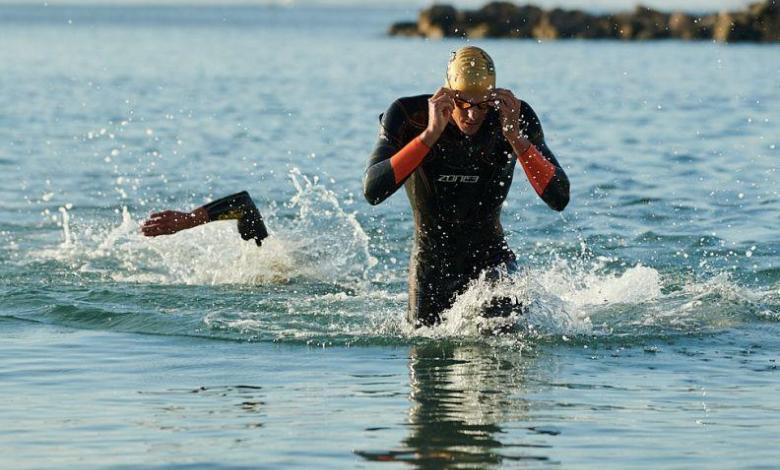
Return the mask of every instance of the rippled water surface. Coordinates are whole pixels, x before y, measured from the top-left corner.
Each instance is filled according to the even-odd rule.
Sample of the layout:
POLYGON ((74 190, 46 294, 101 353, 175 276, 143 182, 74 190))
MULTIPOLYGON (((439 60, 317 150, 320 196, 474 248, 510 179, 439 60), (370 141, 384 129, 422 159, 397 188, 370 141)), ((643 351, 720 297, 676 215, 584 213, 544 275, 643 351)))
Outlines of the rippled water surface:
POLYGON ((4 468, 182 467, 447 466, 770 467, 776 465, 780 382, 777 369, 780 327, 779 189, 780 51, 777 46, 668 42, 664 43, 479 41, 497 61, 499 82, 535 106, 549 142, 572 180, 572 203, 562 215, 548 210, 518 172, 504 211, 504 223, 522 272, 496 286, 478 281, 458 299, 440 327, 415 331, 405 323, 406 279, 412 222, 403 192, 372 208, 361 197, 362 168, 376 136, 378 115, 398 96, 431 92, 440 85, 449 52, 462 43, 386 38, 387 24, 414 16, 415 11, 296 8, 72 8, 0 6, 0 296, 0 466, 4 468), (143 239, 138 224, 154 209, 195 207, 215 197, 247 189, 264 213, 272 235, 261 249, 240 240, 232 223, 215 223, 166 238, 143 239), (494 293, 514 295, 530 307, 513 334, 486 337, 478 312, 494 293))

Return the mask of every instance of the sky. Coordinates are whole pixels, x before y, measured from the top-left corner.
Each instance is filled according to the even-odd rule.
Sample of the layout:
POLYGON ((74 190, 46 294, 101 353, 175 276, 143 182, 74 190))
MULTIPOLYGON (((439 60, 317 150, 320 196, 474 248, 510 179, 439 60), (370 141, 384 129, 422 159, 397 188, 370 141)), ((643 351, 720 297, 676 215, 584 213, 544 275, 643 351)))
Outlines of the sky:
MULTIPOLYGON (((261 5, 270 3, 292 5, 321 4, 328 4, 366 6, 374 5, 379 6, 386 6, 391 5, 423 8, 433 3, 429 0, 0 0, 0 4, 42 5, 46 2, 50 5, 66 5, 79 4, 102 5, 152 5, 156 4, 175 5, 198 5, 251 4, 261 5)), ((629 10, 639 3, 648 6, 665 10, 706 11, 716 11, 726 9, 738 9, 758 0, 522 0, 515 3, 531 3, 546 8, 559 6, 569 8, 579 8, 587 10, 629 10)), ((439 3, 445 3, 454 5, 458 7, 478 7, 484 4, 489 0, 440 0, 439 3)))

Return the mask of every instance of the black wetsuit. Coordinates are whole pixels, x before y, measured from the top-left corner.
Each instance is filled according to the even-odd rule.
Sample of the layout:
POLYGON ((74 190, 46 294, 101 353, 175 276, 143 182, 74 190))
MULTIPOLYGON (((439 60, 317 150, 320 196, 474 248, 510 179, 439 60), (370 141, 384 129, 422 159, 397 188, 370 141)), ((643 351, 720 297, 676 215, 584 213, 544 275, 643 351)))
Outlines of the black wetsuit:
MULTIPOLYGON (((450 123, 419 166, 405 181, 396 182, 390 159, 428 126, 428 94, 398 99, 380 118, 380 135, 365 172, 364 193, 370 204, 379 204, 404 184, 415 220, 415 236, 409 271, 409 320, 416 325, 430 325, 440 322, 440 313, 451 306, 455 296, 483 271, 504 266, 511 270, 515 265, 515 256, 506 243, 500 219, 501 209, 510 187, 517 159, 502 132, 497 111, 490 109, 478 133, 467 137, 454 125, 450 123)), ((520 127, 543 156, 556 167, 554 175, 541 194, 541 198, 554 210, 564 210, 569 198, 569 181, 552 153, 546 145, 539 120, 529 104, 522 102, 520 127)))
POLYGON ((247 240, 254 239, 257 246, 261 246, 264 239, 268 237, 268 233, 262 217, 254 202, 248 192, 243 191, 211 202, 203 206, 208 216, 209 221, 224 220, 238 220, 237 224, 238 230, 242 239, 247 240))

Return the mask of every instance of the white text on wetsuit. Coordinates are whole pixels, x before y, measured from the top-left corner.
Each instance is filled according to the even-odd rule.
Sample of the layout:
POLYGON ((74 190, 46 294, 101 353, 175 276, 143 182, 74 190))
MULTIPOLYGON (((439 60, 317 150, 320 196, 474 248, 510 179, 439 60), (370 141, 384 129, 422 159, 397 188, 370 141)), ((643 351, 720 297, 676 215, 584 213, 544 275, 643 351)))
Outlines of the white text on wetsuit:
POLYGON ((467 183, 477 183, 480 177, 476 175, 440 175, 436 182, 453 183, 460 183, 458 182, 467 183))

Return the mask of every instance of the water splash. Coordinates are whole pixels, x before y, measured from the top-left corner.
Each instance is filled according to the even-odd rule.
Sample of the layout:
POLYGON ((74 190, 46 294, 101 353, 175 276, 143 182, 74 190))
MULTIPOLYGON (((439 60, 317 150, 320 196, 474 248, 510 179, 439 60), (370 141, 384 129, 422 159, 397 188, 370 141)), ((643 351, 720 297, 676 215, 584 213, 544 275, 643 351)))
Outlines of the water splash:
POLYGON ((277 207, 266 213, 272 234, 259 249, 251 242, 242 241, 237 234, 234 222, 216 222, 165 237, 146 238, 139 233, 139 222, 123 206, 121 223, 116 227, 102 228, 89 223, 72 228, 68 212, 61 208, 62 224, 65 242, 53 249, 41 250, 33 254, 37 259, 61 261, 78 271, 100 273, 112 281, 160 284, 211 285, 222 284, 260 284, 287 283, 294 279, 302 279, 349 284, 361 282, 377 261, 369 252, 368 237, 353 214, 344 211, 334 193, 294 169, 289 175, 296 193, 284 207, 295 214, 281 216, 277 207), (81 230, 77 238, 71 234, 74 229, 81 230))
POLYGON ((741 287, 725 273, 706 280, 689 279, 679 286, 674 278, 665 279, 656 269, 641 264, 616 272, 604 269, 610 259, 600 258, 589 265, 581 259, 557 259, 551 265, 534 267, 494 280, 483 276, 472 282, 443 315, 443 324, 432 328, 422 328, 410 334, 432 338, 473 338, 512 328, 519 339, 586 340, 636 339, 691 334, 709 334, 731 328, 758 318, 773 320, 780 318, 780 307, 773 290, 763 292, 741 287), (481 315, 494 299, 510 299, 520 307, 507 318, 485 318, 481 315))
POLYGON ((378 264, 378 260, 369 252, 369 238, 353 213, 348 213, 343 210, 336 194, 319 183, 317 178, 308 178, 296 168, 290 172, 290 177, 296 192, 288 204, 289 208, 297 209, 297 215, 287 232, 296 235, 298 252, 304 255, 312 262, 319 263, 319 270, 337 278, 345 278, 353 281, 365 280, 369 270, 378 264))
POLYGON ((483 275, 471 283, 465 291, 457 297, 452 307, 443 314, 443 325, 423 333, 438 336, 473 336, 491 332, 503 331, 510 327, 519 327, 520 334, 525 337, 594 335, 591 319, 594 306, 615 305, 635 306, 661 295, 660 275, 656 270, 642 266, 636 266, 618 274, 613 273, 601 274, 597 273, 601 265, 592 266, 589 270, 579 270, 572 267, 582 263, 557 260, 552 266, 529 268, 513 274, 503 274, 496 280, 483 275), (505 299, 517 306, 507 318, 485 318, 482 314, 495 299, 505 299), (630 285, 637 289, 625 289, 630 285))
MULTIPOLYGON (((406 285, 394 275, 377 275, 377 259, 370 253, 368 236, 354 214, 346 211, 336 194, 314 178, 293 169, 288 176, 294 195, 285 203, 264 209, 271 235, 261 248, 240 239, 232 222, 212 223, 168 237, 146 238, 139 233, 139 223, 125 206, 121 209, 121 223, 107 226, 74 218, 66 208, 60 210, 63 243, 31 253, 33 262, 59 262, 89 284, 104 283, 108 297, 88 299, 90 308, 114 302, 129 315, 121 322, 111 309, 106 311, 105 327, 174 334, 184 333, 243 340, 298 342, 319 345, 397 343, 448 340, 472 342, 493 341, 485 333, 514 329, 500 341, 557 341, 607 339, 641 340, 649 337, 719 331, 756 318, 772 321, 780 319, 780 298, 777 287, 767 293, 741 287, 725 273, 706 279, 666 275, 647 265, 626 266, 617 259, 595 256, 587 246, 544 265, 527 266, 519 272, 494 279, 483 276, 472 282, 443 316, 444 322, 437 327, 416 329, 405 321, 406 285), (481 314, 495 298, 509 298, 518 308, 509 318, 487 319, 481 314), (165 285, 165 305, 157 302, 141 309, 146 290, 165 285), (186 286, 202 289, 201 301, 192 300, 192 290, 176 291, 186 286), (186 314, 185 324, 166 315, 172 312, 186 314)), ((81 301, 66 300, 51 309, 51 316, 65 315, 72 324, 81 301)), ((89 327, 101 323, 99 311, 91 312, 89 327)))
POLYGON ((68 213, 66 207, 60 207, 59 211, 61 214, 61 227, 62 225, 64 239, 63 244, 65 246, 70 246, 73 242, 72 236, 70 228, 70 218, 68 213))

